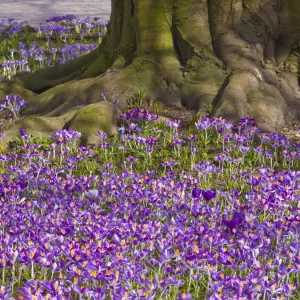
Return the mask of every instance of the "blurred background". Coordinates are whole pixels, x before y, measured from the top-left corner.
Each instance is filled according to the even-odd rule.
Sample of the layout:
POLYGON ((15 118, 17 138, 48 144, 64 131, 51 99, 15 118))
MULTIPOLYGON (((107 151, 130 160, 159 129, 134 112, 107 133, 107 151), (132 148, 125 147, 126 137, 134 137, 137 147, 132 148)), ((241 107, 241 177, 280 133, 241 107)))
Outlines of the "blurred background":
POLYGON ((107 23, 110 17, 111 5, 111 0, 0 0, 0 21, 9 18, 13 18, 17 21, 29 21, 29 24, 35 25, 44 24, 48 18, 55 16, 62 16, 68 14, 75 14, 79 19, 87 16, 96 17, 100 17, 100 21, 103 23, 107 23))

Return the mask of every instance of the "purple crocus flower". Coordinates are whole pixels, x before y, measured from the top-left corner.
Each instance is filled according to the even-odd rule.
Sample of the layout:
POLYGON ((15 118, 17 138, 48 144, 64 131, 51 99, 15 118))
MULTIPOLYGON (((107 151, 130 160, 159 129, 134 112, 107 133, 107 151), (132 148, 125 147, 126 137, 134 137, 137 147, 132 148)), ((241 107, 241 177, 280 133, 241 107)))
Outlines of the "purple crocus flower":
POLYGON ((25 129, 23 128, 19 130, 21 131, 20 132, 21 136, 24 136, 25 134, 25 129))
POLYGON ((241 192, 240 190, 232 190, 233 195, 237 197, 238 196, 242 193, 241 192))
POLYGON ((192 191, 192 197, 195 198, 201 197, 199 196, 202 194, 202 190, 198 188, 194 188, 192 191))
POLYGON ((188 300, 192 299, 192 296, 189 292, 188 294, 184 293, 179 293, 178 298, 180 300, 188 300))
POLYGON ((244 222, 245 218, 245 216, 243 212, 235 212, 233 216, 229 219, 231 220, 223 220, 223 224, 229 228, 232 231, 242 224, 244 222))
POLYGON ((260 182, 261 181, 257 178, 253 177, 252 180, 252 185, 255 186, 259 184, 260 182))
POLYGON ((207 190, 209 191, 203 191, 202 194, 205 200, 208 201, 209 201, 215 197, 216 193, 216 192, 212 190, 207 190))

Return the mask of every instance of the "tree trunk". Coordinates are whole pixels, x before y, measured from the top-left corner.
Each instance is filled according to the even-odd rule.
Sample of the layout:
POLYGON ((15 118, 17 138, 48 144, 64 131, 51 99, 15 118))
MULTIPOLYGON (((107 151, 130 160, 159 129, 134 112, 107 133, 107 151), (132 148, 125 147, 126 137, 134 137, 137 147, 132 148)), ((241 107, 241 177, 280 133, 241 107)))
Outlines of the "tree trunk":
POLYGON ((273 132, 282 127, 300 121, 299 61, 300 47, 300 8, 298 0, 132 0, 112 0, 112 11, 107 33, 99 47, 91 53, 66 63, 15 78, 12 82, 0 83, 3 95, 14 92, 25 95, 30 104, 24 110, 24 115, 46 115, 51 118, 61 116, 72 109, 99 102, 99 95, 103 92, 108 92, 108 98, 120 100, 119 105, 122 110, 126 107, 126 98, 136 92, 138 88, 145 88, 147 100, 161 99, 165 104, 180 107, 184 106, 203 113, 207 105, 213 104, 213 116, 221 116, 234 123, 245 115, 253 116, 258 127, 263 130, 273 132))

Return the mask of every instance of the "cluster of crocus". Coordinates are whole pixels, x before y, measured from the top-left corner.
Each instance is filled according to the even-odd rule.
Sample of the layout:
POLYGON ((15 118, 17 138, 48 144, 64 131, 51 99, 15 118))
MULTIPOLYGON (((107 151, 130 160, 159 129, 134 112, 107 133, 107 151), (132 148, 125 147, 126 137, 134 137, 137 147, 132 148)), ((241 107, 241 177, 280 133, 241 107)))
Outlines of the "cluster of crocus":
POLYGON ((50 23, 51 22, 58 23, 64 21, 72 21, 77 18, 76 15, 70 14, 62 16, 54 16, 46 20, 46 22, 50 23))
MULTIPOLYGON (((39 151, 38 145, 29 145, 29 139, 22 130, 22 137, 27 145, 22 151, 1 157, 5 170, 1 176, 0 202, 1 208, 1 246, 2 290, 4 295, 20 295, 27 300, 33 297, 64 298, 84 297, 94 299, 109 297, 113 299, 156 299, 175 293, 179 299, 197 299, 205 296, 209 299, 255 299, 261 297, 272 299, 293 296, 298 286, 299 274, 300 234, 298 201, 300 172, 274 170, 262 165, 252 170, 239 169, 230 174, 241 188, 214 189, 214 180, 222 180, 222 172, 214 163, 203 160, 196 163, 194 167, 197 177, 182 169, 176 172, 173 168, 181 166, 169 160, 161 164, 174 167, 162 176, 157 168, 143 172, 136 172, 137 157, 129 155, 125 158, 123 171, 117 173, 115 165, 110 156, 97 158, 103 164, 99 175, 75 175, 68 171, 91 159, 88 148, 78 147, 77 152, 67 157, 61 167, 57 168, 53 151, 58 155, 69 152, 68 143, 79 138, 80 134, 74 131, 62 130, 51 135, 53 142, 51 151, 39 151)), ((140 142, 154 144, 161 150, 163 140, 140 131, 140 142)), ((123 141, 124 133, 112 153, 125 142, 131 154, 134 146, 123 141)), ((197 144, 198 135, 188 135, 185 140, 197 144)), ((98 131, 102 145, 109 137, 104 132, 98 131)), ((210 119, 210 124, 220 124, 216 119, 210 119)), ((133 135, 138 144, 138 135, 133 135)))
POLYGON ((0 111, 4 110, 2 109, 7 109, 12 113, 14 118, 17 119, 20 109, 27 104, 27 102, 19 96, 15 95, 7 95, 6 97, 2 99, 3 101, 1 105, 0 103, 0 111))
POLYGON ((54 17, 47 20, 48 24, 32 27, 34 32, 30 33, 38 42, 33 42, 33 39, 31 45, 16 41, 15 36, 26 32, 27 37, 29 34, 25 26, 29 26, 24 22, 15 22, 11 19, 0 22, 0 33, 9 38, 13 35, 14 38, 9 41, 13 44, 15 49, 10 49, 12 59, 10 60, 0 61, 0 73, 4 79, 10 79, 19 71, 29 72, 45 66, 51 66, 57 63, 62 64, 67 61, 75 58, 96 49, 102 37, 106 30, 106 24, 102 24, 98 22, 99 18, 92 18, 88 17, 83 19, 78 19, 73 15, 65 15, 67 16, 54 17), (84 44, 83 34, 87 37, 98 35, 91 40, 98 42, 94 44, 84 44), (75 42, 76 39, 80 32, 81 42, 79 43, 75 42), (58 44, 59 48, 49 48, 54 45, 54 41, 58 44), (64 25, 59 24, 64 21, 64 25), (35 65, 38 60, 39 65, 35 65), (83 24, 83 29, 80 28, 83 24), (69 45, 67 42, 69 39, 69 45))
POLYGON ((72 141, 73 140, 79 139, 81 136, 81 134, 82 133, 71 130, 67 130, 63 129, 50 134, 51 137, 54 138, 55 143, 59 145, 61 144, 65 144, 72 141))
POLYGON ((123 120, 128 120, 132 119, 139 120, 139 119, 144 120, 157 120, 158 118, 159 117, 155 115, 150 113, 145 109, 137 108, 133 108, 128 111, 120 115, 120 119, 123 120))

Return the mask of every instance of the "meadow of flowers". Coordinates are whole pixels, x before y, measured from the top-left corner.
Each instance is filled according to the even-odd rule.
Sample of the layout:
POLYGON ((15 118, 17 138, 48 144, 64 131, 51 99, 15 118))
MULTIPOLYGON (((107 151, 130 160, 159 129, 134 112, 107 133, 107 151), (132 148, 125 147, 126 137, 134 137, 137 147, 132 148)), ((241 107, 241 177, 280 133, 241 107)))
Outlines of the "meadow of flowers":
MULTIPOLYGON (((284 135, 260 133, 261 145, 253 144, 253 134, 258 131, 252 118, 246 115, 236 127, 221 118, 211 118, 209 114, 200 116, 193 126, 182 129, 180 119, 158 124, 152 121, 159 117, 140 107, 135 107, 122 114, 121 118, 128 120, 128 125, 119 128, 118 136, 109 136, 100 130, 101 142, 95 149, 79 145, 80 132, 60 130, 43 139, 32 138, 22 128, 21 139, 15 141, 15 146, 0 154, 0 299, 7 299, 261 299, 300 299, 300 171, 300 144, 291 144, 284 135)), ((48 65, 62 63, 92 50, 97 47, 107 27, 94 19, 77 20, 74 15, 49 19, 48 24, 36 27, 8 20, 0 23, 0 74, 3 79, 10 79, 19 71, 31 72, 48 65)), ((8 112, 5 122, 14 122, 21 107, 26 105, 26 100, 14 95, 8 95, 3 100, 0 109, 8 112)))

